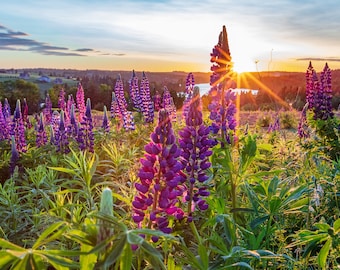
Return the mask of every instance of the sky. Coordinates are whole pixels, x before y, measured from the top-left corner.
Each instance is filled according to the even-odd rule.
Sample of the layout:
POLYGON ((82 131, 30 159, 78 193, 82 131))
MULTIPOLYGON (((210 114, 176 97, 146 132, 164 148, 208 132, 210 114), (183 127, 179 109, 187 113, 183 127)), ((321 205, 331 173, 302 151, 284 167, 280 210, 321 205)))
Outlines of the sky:
POLYGON ((210 53, 218 41, 218 36, 224 24, 227 29, 230 50, 235 72, 256 71, 306 71, 310 60, 317 71, 321 71, 327 61, 330 69, 340 69, 340 2, 336 0, 269 0, 265 1, 255 0, 102 0, 95 1, 85 0, 60 0, 56 1, 38 0, 13 0, 1 2, 0 17, 0 68, 43 68, 117 70, 160 71, 210 72, 210 53))

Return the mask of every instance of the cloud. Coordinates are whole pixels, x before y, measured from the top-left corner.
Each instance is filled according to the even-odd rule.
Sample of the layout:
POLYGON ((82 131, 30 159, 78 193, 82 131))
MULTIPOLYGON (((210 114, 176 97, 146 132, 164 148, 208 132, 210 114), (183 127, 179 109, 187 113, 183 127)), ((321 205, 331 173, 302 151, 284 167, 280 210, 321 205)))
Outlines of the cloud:
POLYGON ((340 58, 336 57, 324 57, 326 58, 318 57, 313 57, 315 58, 311 57, 313 58, 297 58, 296 61, 319 61, 336 62, 340 62, 340 58))
POLYGON ((53 46, 43 42, 37 41, 33 39, 25 38, 29 34, 22 32, 14 31, 0 24, 0 50, 19 51, 28 51, 38 53, 43 55, 66 56, 87 56, 86 54, 78 53, 76 52, 91 52, 95 50, 87 48, 78 49, 73 51, 68 48, 64 47, 57 46, 53 46))

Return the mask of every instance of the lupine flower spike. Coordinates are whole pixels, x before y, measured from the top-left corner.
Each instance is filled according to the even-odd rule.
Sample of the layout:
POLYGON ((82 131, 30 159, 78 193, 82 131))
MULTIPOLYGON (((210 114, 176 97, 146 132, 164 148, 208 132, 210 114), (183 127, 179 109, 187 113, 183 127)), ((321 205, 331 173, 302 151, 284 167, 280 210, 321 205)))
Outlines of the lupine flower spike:
POLYGON ((22 117, 20 100, 17 100, 16 107, 15 111, 14 112, 12 124, 11 135, 14 136, 17 151, 22 152, 26 152, 26 147, 27 147, 26 143, 25 134, 25 129, 22 117))
POLYGON ((172 97, 170 93, 170 92, 166 86, 164 86, 164 90, 162 98, 162 105, 165 110, 169 112, 170 116, 170 118, 172 121, 176 121, 177 117, 177 113, 175 105, 172 97))
POLYGON ((159 121, 157 126, 151 135, 151 142, 145 146, 145 156, 140 161, 142 166, 138 174, 140 181, 135 184, 138 193, 133 200, 133 220, 141 226, 146 222, 148 228, 158 229, 169 234, 172 230, 169 223, 169 217, 173 216, 178 219, 183 219, 184 213, 181 208, 177 207, 178 197, 182 195, 182 189, 181 184, 185 179, 181 172, 182 164, 177 160, 180 154, 180 150, 176 144, 176 140, 169 115, 167 111, 163 109, 159 112, 159 121))
POLYGON ((38 147, 42 147, 40 146, 46 145, 47 141, 47 135, 45 130, 43 118, 43 114, 41 112, 36 129, 36 146, 38 147))
POLYGON ((7 122, 5 117, 4 116, 2 107, 2 103, 0 101, 0 141, 10 140, 10 135, 7 122))
POLYGON ((102 128, 105 132, 109 132, 110 130, 110 123, 108 119, 107 112, 107 108, 104 104, 103 115, 102 128))
POLYGON ((91 102, 89 98, 87 100, 86 106, 86 110, 85 114, 81 123, 81 126, 78 132, 78 139, 79 146, 81 150, 89 150, 90 152, 94 152, 94 142, 93 125, 91 109, 91 102))
MULTIPOLYGON (((102 192, 101 196, 100 207, 99 212, 104 215, 108 217, 113 217, 113 201, 112 192, 110 188, 105 188, 102 192)), ((97 237, 97 243, 99 243, 109 238, 113 233, 113 229, 108 222, 100 219, 99 218, 98 223, 99 229, 97 237)))
POLYGON ((140 112, 142 108, 142 102, 139 89, 138 86, 138 78, 136 75, 134 69, 130 80, 129 85, 130 94, 133 105, 136 110, 140 112))
POLYGON ((66 153, 70 152, 69 145, 68 137, 65 125, 64 115, 64 111, 61 111, 60 115, 59 128, 56 130, 55 135, 55 144, 57 148, 57 151, 62 153, 66 153))
POLYGON ((206 174, 207 169, 212 165, 208 160, 209 156, 212 155, 211 147, 213 146, 213 141, 209 139, 209 135, 210 131, 209 127, 204 125, 202 118, 202 109, 199 91, 199 87, 195 87, 193 91, 193 95, 190 103, 188 107, 188 113, 186 119, 186 126, 181 130, 179 132, 180 137, 179 144, 182 150, 181 155, 181 160, 186 177, 186 185, 187 189, 186 191, 185 200, 188 204, 187 214, 188 222, 192 221, 192 214, 196 207, 200 210, 205 210, 209 207, 203 198, 209 195, 208 188, 202 184, 209 178, 206 174))
POLYGON ((235 86, 231 78, 232 72, 232 65, 229 47, 227 34, 225 26, 223 26, 223 30, 220 34, 218 43, 214 48, 211 54, 211 60, 214 64, 212 65, 211 70, 213 73, 210 78, 210 83, 211 87, 209 94, 212 99, 211 104, 209 104, 208 108, 210 112, 210 118, 213 122, 211 126, 211 131, 215 134, 221 133, 222 145, 225 142, 232 143, 229 132, 234 133, 236 126, 235 113, 236 115, 236 107, 234 103, 236 96, 230 89, 235 86))
POLYGON ((142 101, 142 112, 144 117, 144 121, 147 123, 153 123, 154 119, 154 105, 151 99, 150 93, 149 82, 144 72, 143 71, 143 76, 141 82, 140 90, 142 101))
POLYGON ((76 103, 78 111, 78 118, 79 122, 81 122, 84 116, 86 110, 85 105, 85 97, 84 90, 80 82, 79 81, 76 95, 76 103))
POLYGON ((190 72, 187 77, 186 81, 185 92, 185 99, 183 105, 183 114, 182 112, 183 119, 186 119, 188 112, 191 99, 192 99, 193 91, 195 85, 193 73, 190 72))

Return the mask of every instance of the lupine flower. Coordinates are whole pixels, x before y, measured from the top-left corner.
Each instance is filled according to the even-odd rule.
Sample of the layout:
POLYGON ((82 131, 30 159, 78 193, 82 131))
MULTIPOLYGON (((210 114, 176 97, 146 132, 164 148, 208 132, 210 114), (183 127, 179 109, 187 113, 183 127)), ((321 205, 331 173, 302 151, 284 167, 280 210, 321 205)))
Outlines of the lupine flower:
POLYGON ((209 94, 212 100, 208 107, 210 114, 210 118, 213 122, 211 126, 211 130, 215 135, 221 130, 222 143, 226 142, 231 143, 228 130, 234 133, 237 124, 235 119, 236 107, 234 103, 236 96, 230 89, 233 84, 231 79, 232 69, 232 65, 229 47, 227 33, 224 25, 223 29, 219 36, 218 44, 213 49, 211 56, 211 62, 213 63, 211 70, 213 73, 210 78, 210 83, 211 87, 209 94))
POLYGON ((85 97, 84 90, 80 82, 79 81, 76 95, 76 103, 78 111, 78 120, 81 121, 82 121, 83 118, 86 110, 85 105, 85 97))
POLYGON ((306 103, 301 112, 301 114, 298 126, 298 134, 300 138, 306 138, 310 137, 309 129, 307 121, 307 111, 309 107, 309 105, 310 104, 306 103))
POLYGON ((132 77, 129 82, 129 87, 131 99, 134 107, 137 111, 141 111, 142 109, 142 100, 140 94, 140 92, 138 86, 138 78, 136 75, 134 70, 133 69, 132 77))
POLYGON ((140 88, 140 92, 142 100, 142 111, 144 119, 146 123, 153 123, 154 119, 154 105, 151 99, 150 92, 149 82, 144 72, 143 71, 143 76, 141 82, 140 88))
POLYGON ((107 109, 105 105, 104 104, 103 116, 102 127, 101 125, 102 129, 106 132, 109 132, 110 130, 110 123, 108 119, 107 113, 107 109))
POLYGON ((269 133, 277 131, 281 130, 280 129, 280 121, 278 113, 275 118, 275 119, 274 123, 271 123, 268 128, 267 132, 269 133))
POLYGON ((81 125, 79 130, 78 131, 78 137, 77 139, 80 149, 84 151, 86 149, 90 151, 90 152, 94 152, 94 142, 93 125, 91 109, 91 103, 89 97, 87 100, 86 107, 86 111, 82 121, 81 120, 81 125))
POLYGON ((6 120, 6 121, 10 119, 11 117, 11 110, 10 105, 7 98, 5 98, 4 103, 3 110, 2 110, 4 117, 6 120))
POLYGON ((12 137, 13 135, 16 145, 16 147, 17 151, 22 152, 26 152, 26 147, 27 147, 26 143, 25 134, 25 129, 22 117, 20 100, 17 100, 16 106, 13 117, 11 132, 10 133, 12 137))
POLYGON ((114 92, 112 92, 112 97, 111 101, 110 112, 111 118, 112 118, 119 117, 117 116, 121 113, 120 112, 116 96, 114 92))
POLYGON ((54 135, 55 134, 59 128, 60 117, 60 113, 57 111, 53 111, 52 116, 50 123, 51 126, 53 130, 54 135))
POLYGON ((78 123, 76 119, 75 112, 75 104, 71 104, 70 115, 70 120, 67 126, 67 132, 69 137, 77 138, 78 134, 78 123))
POLYGON ((195 87, 193 91, 193 96, 188 107, 188 113, 185 120, 187 125, 181 130, 179 132, 180 137, 179 144, 182 150, 181 155, 181 160, 186 177, 186 182, 185 184, 187 188, 185 197, 185 201, 188 202, 187 218, 189 222, 192 221, 192 213, 197 206, 199 210, 204 210, 209 207, 203 198, 209 195, 207 187, 202 185, 208 178, 206 174, 207 169, 211 166, 211 163, 207 160, 212 153, 211 148, 213 145, 213 141, 209 139, 209 135, 210 131, 209 127, 204 125, 202 118, 202 106, 198 87, 195 87))
POLYGON ((65 99, 65 91, 62 87, 59 92, 58 99, 58 105, 59 109, 64 111, 65 113, 66 108, 66 104, 67 106, 65 99))
POLYGON ((309 107, 308 108, 308 109, 312 109, 314 106, 314 100, 315 94, 317 90, 315 86, 317 80, 318 82, 316 73, 312 65, 311 61, 310 60, 306 73, 306 101, 309 107))
POLYGON ((178 159, 180 151, 176 144, 176 140, 169 115, 167 111, 163 109, 159 113, 159 120, 158 124, 151 135, 151 142, 145 146, 146 155, 140 161, 142 166, 138 174, 140 181, 135 184, 138 193, 133 200, 133 220, 141 226, 142 221, 146 221, 149 228, 158 229, 166 233, 170 233, 171 229, 169 225, 169 216, 173 216, 178 219, 183 219, 184 213, 181 208, 177 207, 178 197, 182 195, 181 184, 184 180, 181 170, 182 166, 178 159))
POLYGON ((177 113, 175 105, 172 97, 170 93, 170 92, 166 86, 164 86, 164 89, 162 99, 162 106, 165 110, 169 112, 170 116, 170 118, 172 121, 176 121, 177 117, 177 113))
POLYGON ((36 146, 38 147, 42 147, 40 146, 46 145, 47 141, 47 136, 44 125, 43 119, 43 115, 41 112, 36 129, 36 146))
POLYGON ((123 82, 120 75, 119 75, 116 82, 114 92, 115 90, 115 95, 117 99, 118 106, 120 113, 122 116, 124 130, 134 130, 135 128, 134 120, 132 112, 128 111, 127 108, 127 103, 124 94, 123 82))
POLYGON ((186 119, 188 112, 189 108, 193 93, 193 90, 195 85, 193 73, 190 72, 187 77, 186 79, 185 94, 185 99, 183 103, 183 114, 182 112, 183 119, 186 119))
POLYGON ((46 124, 50 124, 52 119, 52 104, 49 94, 47 94, 45 100, 45 107, 43 111, 44 116, 45 120, 44 118, 46 124))
POLYGON ((8 126, 8 124, 5 117, 4 116, 3 111, 2 104, 0 101, 0 141, 10 140, 10 134, 8 126))
POLYGON ((28 115, 28 109, 29 111, 28 105, 26 99, 27 98, 24 98, 23 103, 22 110, 22 114, 23 122, 26 128, 28 128, 28 129, 32 127, 32 126, 29 120, 28 115))
POLYGON ((70 119, 71 111, 71 109, 72 105, 76 106, 74 99, 72 94, 71 93, 68 97, 67 103, 66 106, 66 114, 68 115, 68 119, 70 119))
POLYGON ((162 107, 162 98, 158 91, 157 90, 154 96, 153 95, 154 110, 158 112, 162 107))
POLYGON ((17 145, 14 136, 11 136, 11 150, 10 167, 10 174, 12 175, 14 173, 16 165, 17 165, 17 161, 19 160, 19 154, 17 149, 17 145))
POLYGON ((55 139, 54 144, 55 144, 57 148, 57 152, 66 153, 67 153, 70 151, 69 147, 69 143, 67 134, 65 126, 64 115, 64 111, 61 111, 60 115, 59 128, 56 130, 55 135, 55 139))

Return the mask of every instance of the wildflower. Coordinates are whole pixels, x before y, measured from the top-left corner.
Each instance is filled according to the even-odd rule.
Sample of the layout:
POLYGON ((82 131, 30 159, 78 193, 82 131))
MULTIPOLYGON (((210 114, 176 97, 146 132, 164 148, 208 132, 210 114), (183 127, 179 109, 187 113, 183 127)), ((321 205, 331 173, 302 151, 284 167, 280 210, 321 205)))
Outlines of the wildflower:
POLYGON ((69 137, 77 138, 78 134, 78 123, 76 119, 75 112, 75 104, 71 104, 70 115, 70 120, 67 126, 67 132, 69 137))
POLYGON ((162 100, 161 96, 157 90, 154 96, 153 95, 154 110, 158 112, 162 107, 162 100))
POLYGON ((169 217, 173 216, 178 219, 183 218, 184 212, 176 205, 177 199, 182 193, 180 185, 184 180, 181 170, 182 166, 178 159, 180 151, 176 144, 176 140, 168 112, 163 109, 159 112, 159 120, 158 124, 151 135, 151 142, 145 146, 145 155, 140 161, 142 166, 138 174, 140 181, 135 184, 138 193, 135 197, 133 203, 133 220, 140 225, 145 219, 148 223, 148 227, 158 229, 166 233, 170 233, 171 229, 169 225, 169 217))
POLYGON ((47 94, 45 100, 45 107, 43 111, 45 123, 50 124, 50 123, 52 119, 52 104, 49 94, 47 94))
POLYGON ((139 89, 138 86, 138 78, 136 75, 134 70, 133 69, 132 78, 130 79, 129 86, 130 94, 132 102, 134 107, 137 111, 141 111, 142 109, 142 102, 139 89))
POLYGON ((306 103, 301 112, 300 119, 298 125, 298 134, 300 138, 306 138, 310 137, 309 129, 307 121, 307 110, 310 104, 306 103))
POLYGON ((164 90, 162 100, 162 106, 165 110, 169 112, 170 116, 170 118, 172 121, 176 121, 177 115, 176 108, 172 97, 170 93, 170 92, 166 86, 164 86, 164 90))
POLYGON ((110 122, 108 121, 107 110, 106 106, 104 104, 103 116, 102 127, 101 125, 102 129, 106 132, 109 132, 110 130, 110 122))
POLYGON ((55 134, 55 138, 54 143, 57 147, 57 151, 63 153, 67 153, 70 151, 68 146, 69 146, 68 138, 65 126, 64 115, 64 111, 61 111, 60 116, 59 127, 56 131, 55 134))
POLYGON ((206 174, 207 169, 211 166, 211 163, 207 160, 212 153, 211 148, 213 145, 213 141, 209 139, 210 128, 204 125, 202 117, 202 106, 198 87, 195 87, 193 91, 193 95, 190 103, 188 107, 188 113, 186 117, 186 125, 179 133, 180 137, 179 144, 182 150, 181 155, 181 160, 186 177, 186 187, 187 187, 185 199, 188 203, 188 209, 187 211, 188 221, 192 221, 192 212, 194 211, 195 205, 200 210, 205 210, 208 206, 203 198, 209 195, 209 193, 206 186, 197 187, 197 183, 203 183, 209 178, 206 174))
POLYGON ((12 137, 13 135, 16 145, 16 147, 17 151, 22 152, 26 152, 26 148, 25 129, 22 117, 20 100, 17 100, 16 106, 13 117, 11 132, 10 133, 12 137))
POLYGON ((142 111, 145 123, 153 123, 154 119, 154 105, 151 99, 150 92, 149 82, 144 72, 143 73, 143 74, 140 87, 140 91, 142 102, 142 111))
POLYGON ((280 119, 278 113, 275 118, 275 119, 274 123, 271 123, 268 128, 268 133, 275 132, 275 131, 279 131, 280 129, 280 119))
POLYGON ((22 110, 22 114, 23 122, 26 128, 31 128, 32 126, 29 120, 28 113, 28 109, 29 111, 28 105, 26 99, 27 98, 24 98, 23 103, 22 110))
POLYGON ((44 125, 43 118, 43 114, 41 113, 39 118, 38 123, 36 130, 36 146, 38 147, 42 147, 40 146, 46 145, 47 141, 47 136, 44 125))
POLYGON ((184 119, 186 119, 188 112, 190 104, 191 98, 192 100, 193 90, 195 85, 193 73, 190 72, 187 77, 186 80, 185 95, 185 99, 183 105, 183 114, 182 114, 184 119))
POLYGON ((231 140, 228 130, 234 133, 237 124, 235 119, 236 107, 234 103, 236 96, 231 90, 233 83, 231 79, 232 71, 232 65, 229 47, 227 33, 224 25, 223 29, 219 36, 218 44, 213 49, 211 56, 211 61, 213 64, 211 67, 212 74, 210 78, 210 83, 211 87, 209 93, 212 100, 208 107, 210 114, 210 118, 213 122, 210 128, 213 134, 217 134, 221 131, 222 143, 226 142, 231 143, 230 138, 231 140))
POLYGON ((79 81, 76 95, 76 103, 78 111, 78 120, 81 121, 82 121, 83 118, 86 110, 85 105, 85 97, 84 90, 80 82, 79 81))
POLYGON ((77 140, 79 144, 80 149, 84 151, 84 150, 88 149, 90 152, 94 152, 94 143, 93 124, 91 110, 91 103, 89 97, 87 100, 86 107, 86 111, 80 124, 81 125, 79 130, 78 131, 78 136, 77 140))
POLYGON ((0 101, 0 141, 10 140, 10 136, 7 120, 4 116, 3 111, 2 104, 0 101))

